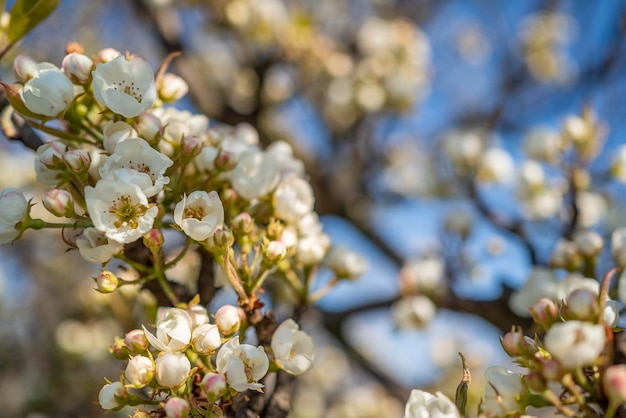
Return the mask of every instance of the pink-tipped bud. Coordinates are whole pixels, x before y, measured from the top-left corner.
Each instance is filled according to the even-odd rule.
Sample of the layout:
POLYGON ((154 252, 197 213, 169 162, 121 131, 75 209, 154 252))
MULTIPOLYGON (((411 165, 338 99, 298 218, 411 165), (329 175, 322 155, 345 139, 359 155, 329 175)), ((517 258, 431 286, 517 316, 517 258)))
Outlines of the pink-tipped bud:
POLYGON ((140 137, 151 143, 159 139, 163 129, 162 123, 160 119, 150 113, 145 113, 140 116, 137 124, 136 129, 140 137))
POLYGON ((125 334, 124 343, 130 352, 134 354, 139 354, 145 352, 149 347, 149 343, 147 339, 143 330, 139 329, 134 329, 125 334))
POLYGON ((208 239, 207 243, 211 246, 218 248, 224 248, 231 247, 234 242, 234 238, 233 233, 229 230, 225 230, 224 228, 218 227, 213 236, 208 239))
POLYGON ((50 169, 60 169, 64 168, 64 161, 63 157, 68 147, 60 141, 52 141, 44 144, 40 146, 37 150, 37 157, 40 162, 45 166, 50 169))
POLYGON ((62 68, 64 73, 71 79, 73 83, 80 84, 86 84, 90 82, 92 77, 91 72, 94 67, 94 62, 88 56, 74 52, 65 56, 62 62, 62 68))
POLYGON ((155 253, 159 251, 162 247, 164 243, 164 237, 162 232, 158 229, 152 229, 145 234, 144 233, 143 240, 144 245, 152 252, 155 253))
POLYGON ((220 193, 220 197, 224 206, 227 207, 232 205, 237 202, 238 196, 236 192, 233 189, 229 188, 224 190, 220 193))
POLYGON ((227 386, 226 385, 226 377, 222 374, 209 372, 203 377, 201 384, 201 389, 204 394, 210 402, 213 402, 219 398, 226 393, 227 386))
POLYGON ((114 357, 119 360, 127 360, 130 353, 129 352, 128 348, 123 339, 119 338, 120 337, 115 337, 114 343, 109 347, 109 353, 114 357))
POLYGON ((607 368, 603 377, 603 384, 605 395, 612 403, 626 403, 626 365, 622 364, 614 365, 607 368))
POLYGON ((218 171, 229 171, 233 169, 237 164, 237 159, 234 154, 223 150, 220 150, 214 162, 215 169, 218 171))
POLYGON ((544 361, 541 366, 541 371, 546 380, 554 382, 556 381, 560 381, 563 377, 565 373, 562 367, 558 361, 554 359, 544 361))
POLYGON ((66 152, 63 156, 66 166, 73 172, 78 174, 86 172, 90 168, 91 162, 91 157, 89 153, 83 150, 74 149, 66 152))
POLYGON ((286 256, 287 250, 285 244, 281 241, 270 241, 265 248, 264 255, 266 260, 271 263, 275 263, 281 260, 286 256))
POLYGON ((188 84, 180 77, 171 73, 165 73, 157 82, 157 89, 159 97, 164 103, 173 102, 185 96, 189 89, 188 84))
POLYGON ((113 273, 107 270, 102 270, 96 279, 97 286, 98 290, 102 293, 110 293, 116 290, 118 286, 118 280, 117 276, 113 273))
POLYGON ((547 298, 542 298, 538 299, 529 310, 530 313, 535 322, 547 328, 554 324, 558 319, 558 306, 555 301, 547 298))
POLYGON ((68 217, 74 215, 74 210, 73 201, 71 195, 68 191, 61 189, 52 189, 43 197, 43 206, 52 214, 59 217, 68 217))
POLYGON ((599 309, 598 297, 595 293, 588 289, 580 288, 582 289, 577 289, 571 292, 567 298, 565 306, 561 309, 561 314, 565 320, 580 320, 584 321, 589 320, 593 320, 597 317, 599 309))
POLYGON ((188 402, 184 399, 176 397, 172 397, 166 402, 164 407, 165 413, 167 418, 188 418, 190 411, 190 406, 188 402))
POLYGON ((241 233, 245 234, 251 232, 253 224, 253 220, 249 213, 243 212, 236 216, 233 220, 233 228, 237 233, 241 233))
POLYGON ((39 72, 38 63, 27 55, 20 54, 15 58, 13 68, 14 74, 17 80, 22 83, 25 83, 39 72))
POLYGON ((513 328, 513 330, 507 333, 499 339, 504 350, 509 356, 514 357, 522 357, 522 351, 521 347, 524 340, 524 336, 521 329, 517 329, 513 328))
POLYGON ((112 48, 106 48, 99 51, 97 57, 97 62, 100 63, 106 63, 116 58, 122 54, 118 51, 112 48))
POLYGON ((193 135, 189 135, 184 137, 182 141, 182 150, 184 155, 192 158, 200 154, 203 146, 202 141, 198 136, 193 135))
POLYGON ((233 335, 239 330, 241 322, 240 313, 238 308, 232 305, 225 305, 219 308, 215 314, 215 322, 219 329, 221 334, 227 337, 233 335))

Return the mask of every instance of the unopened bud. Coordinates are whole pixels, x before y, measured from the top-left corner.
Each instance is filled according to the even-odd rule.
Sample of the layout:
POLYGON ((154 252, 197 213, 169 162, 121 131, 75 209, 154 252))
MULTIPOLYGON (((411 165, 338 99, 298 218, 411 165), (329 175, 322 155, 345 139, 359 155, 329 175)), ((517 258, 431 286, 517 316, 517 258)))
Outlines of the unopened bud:
POLYGON ((20 54, 15 58, 13 68, 14 74, 17 80, 22 83, 26 83, 30 79, 36 75, 39 71, 37 62, 28 56, 26 55, 20 54))
POLYGON ((229 188, 224 190, 220 193, 220 197, 225 208, 232 205, 236 202, 238 198, 237 194, 233 189, 229 188))
POLYGON ((226 390, 226 377, 222 374, 209 372, 203 377, 201 384, 201 389, 202 391, 210 402, 213 402, 225 394, 226 390))
POLYGON ((102 270, 96 279, 98 290, 102 293, 110 293, 116 290, 118 286, 118 280, 117 276, 113 273, 107 270, 102 270))
POLYGON ((241 321, 239 312, 238 308, 232 305, 225 305, 219 308, 215 314, 215 322, 219 329, 221 334, 227 337, 233 335, 239 330, 241 321))
POLYGON ((532 371, 523 377, 529 389, 536 393, 540 393, 544 392, 547 388, 547 383, 545 377, 540 373, 536 371, 532 371))
POLYGON ((580 232, 575 235, 574 240, 580 251, 585 257, 594 257, 598 255, 602 250, 603 246, 603 240, 601 236, 594 231, 588 230, 580 232))
POLYGON ((571 271, 578 269, 581 265, 583 261, 582 257, 577 245, 571 241, 561 239, 554 250, 550 259, 550 266, 558 268, 562 268, 571 271))
POLYGON ((74 215, 74 210, 73 201, 71 195, 68 191, 61 189, 52 189, 43 197, 43 206, 52 214, 59 217, 68 217, 74 215))
POLYGON ((78 53, 73 52, 65 56, 62 62, 62 68, 64 73, 71 79, 73 83, 82 84, 86 84, 90 82, 92 77, 91 72, 94 66, 93 61, 88 56, 78 53))
POLYGON ((186 95, 189 89, 188 84, 180 77, 171 73, 165 73, 157 82, 157 89, 159 97, 162 101, 167 103, 176 101, 186 95))
POLYGON ((210 247, 219 248, 224 249, 232 247, 234 242, 234 238, 233 234, 230 230, 226 230, 220 227, 215 232, 213 236, 208 238, 207 243, 210 247))
POLYGON ((558 361, 554 359, 546 361, 542 363, 541 370, 543 375, 547 381, 560 381, 563 377, 565 373, 562 367, 558 361))
POLYGON ((162 247, 164 243, 164 237, 162 232, 158 229, 152 229, 145 234, 144 234, 143 238, 143 242, 146 247, 153 253, 157 253, 162 247))
POLYGON ((66 54, 76 53, 79 54, 84 54, 84 47, 80 43, 73 41, 71 41, 66 44, 65 50, 66 54))
POLYGON ((233 169, 237 164, 237 159, 232 153, 222 150, 220 150, 214 162, 215 169, 218 171, 229 171, 233 169))
POLYGON ((626 365, 622 364, 614 365, 607 368, 603 377, 603 384, 606 397, 613 403, 626 403, 626 365))
POLYGON ((114 342, 109 348, 109 353, 114 357, 119 360, 127 360, 129 355, 129 351, 127 346, 124 340, 116 336, 114 342))
POLYGON ((283 259, 286 255, 287 251, 285 244, 281 241, 271 241, 266 245, 264 253, 266 260, 271 263, 275 263, 283 259))
POLYGON ((190 406, 188 402, 184 399, 176 397, 171 397, 173 398, 168 399, 164 407, 165 413, 167 418, 188 418, 190 411, 190 406))
POLYGON ((161 120, 157 117, 149 113, 145 113, 139 117, 138 123, 136 127, 138 133, 140 137, 151 143, 157 140, 162 132, 163 126, 161 120))
POLYGON ((143 330, 139 329, 134 329, 125 334, 124 343, 129 350, 130 351, 135 354, 139 354, 145 352, 149 347, 149 343, 147 339, 143 330))
POLYGON ((284 224, 280 221, 276 219, 271 219, 266 229, 267 237, 272 240, 277 240, 282 239, 282 235, 285 229, 284 224))
POLYGON ((252 218, 248 212, 242 212, 236 216, 233 220, 233 227, 236 232, 242 234, 246 234, 252 231, 253 222, 252 218))
POLYGON ((140 355, 131 358, 128 363, 124 374, 127 383, 137 388, 143 387, 149 384, 155 374, 155 365, 152 359, 148 357, 140 355))
POLYGON ((97 62, 102 63, 106 63, 116 58, 122 54, 118 51, 112 48, 107 48, 100 50, 97 56, 97 62))
POLYGON ((597 316, 599 307, 598 302, 598 296, 589 289, 581 288, 573 291, 568 295, 565 306, 561 309, 561 314, 565 320, 580 320, 584 321, 589 320, 594 320, 597 316))
POLYGON ((557 321, 558 317, 558 306, 555 301, 547 298, 541 298, 537 300, 529 310, 532 317, 534 321, 538 324, 548 328, 557 321))
POLYGON ((203 146, 202 142, 200 138, 194 135, 190 135, 184 137, 182 141, 182 151, 184 155, 192 158, 200 154, 203 146))
POLYGON ((500 339, 501 344, 504 350, 509 356, 514 357, 522 357, 522 352, 521 347, 524 340, 524 336, 521 329, 517 329, 513 328, 510 332, 506 333, 503 338, 502 336, 500 339))
POLYGON ((44 144, 40 146, 37 150, 37 157, 40 162, 45 166, 50 169, 60 169, 64 168, 63 158, 65 153, 68 147, 60 141, 52 141, 44 144))
POLYGON ((91 162, 91 157, 89 153, 85 151, 77 149, 73 149, 66 152, 63 156, 66 166, 73 172, 78 174, 86 172, 90 168, 91 162))

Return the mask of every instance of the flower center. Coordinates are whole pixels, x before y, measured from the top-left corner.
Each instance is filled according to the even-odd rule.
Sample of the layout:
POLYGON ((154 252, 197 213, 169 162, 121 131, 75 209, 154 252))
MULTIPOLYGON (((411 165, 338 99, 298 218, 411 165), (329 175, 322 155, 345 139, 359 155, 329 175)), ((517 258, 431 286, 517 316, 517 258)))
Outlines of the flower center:
POLYGON ((142 102, 143 96, 139 87, 135 86, 134 82, 127 83, 125 79, 120 82, 113 82, 113 88, 124 93, 133 97, 140 103, 142 102))
POLYGON ((114 222, 115 228, 120 228, 124 226, 130 226, 131 229, 136 229, 138 226, 138 218, 146 213, 148 208, 140 204, 133 204, 131 197, 127 195, 123 195, 114 200, 109 208, 109 213, 118 219, 114 222))
POLYGON ((187 206, 184 211, 185 218, 193 218, 202 220, 205 217, 206 213, 203 207, 199 206, 187 206))

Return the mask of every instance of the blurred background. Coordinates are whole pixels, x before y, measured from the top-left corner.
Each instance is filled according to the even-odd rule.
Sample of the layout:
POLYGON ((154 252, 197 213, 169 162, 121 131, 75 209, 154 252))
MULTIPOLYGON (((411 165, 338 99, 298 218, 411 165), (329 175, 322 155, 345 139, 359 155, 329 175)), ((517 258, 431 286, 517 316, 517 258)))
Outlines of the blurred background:
MULTIPOLYGON (((624 1, 370 0, 106 0, 61 0, 58 10, 1 61, 1 81, 13 82, 12 59, 19 53, 60 65, 68 41, 80 42, 88 55, 108 47, 141 55, 156 68, 168 53, 181 51, 169 69, 187 80, 191 92, 175 106, 207 115, 216 123, 247 123, 258 129, 263 143, 284 139, 304 161, 316 194, 316 207, 333 242, 355 250, 368 260, 369 271, 357 281, 343 281, 303 317, 303 327, 313 335, 318 348, 317 367, 300 379, 291 417, 401 417, 410 389, 440 390, 452 397, 462 374, 458 352, 464 353, 473 376, 469 411, 472 417, 484 388, 481 371, 492 364, 512 367, 497 338, 516 324, 529 325, 525 312, 509 300, 536 267, 547 266, 558 239, 591 229, 606 237, 618 226, 626 226, 626 156, 625 145, 626 49, 624 1), (593 137, 593 146, 583 142, 585 135, 593 137)), ((115 337, 138 325, 153 302, 149 294, 135 290, 102 295, 92 289, 96 269, 60 243, 58 233, 37 231, 11 246, 0 247, 0 413, 7 417, 103 417, 96 398, 106 376, 114 381, 122 365, 106 352, 115 337)), ((36 199, 46 190, 34 183, 33 154, 22 145, 0 137, 0 188, 20 187, 36 199)), ((588 276, 600 277, 612 265, 606 249, 588 276)), ((322 270, 316 279, 321 289, 329 277, 322 270)), ((127 410, 107 416, 129 416, 127 410)), ((223 294, 214 303, 229 300, 223 294)))

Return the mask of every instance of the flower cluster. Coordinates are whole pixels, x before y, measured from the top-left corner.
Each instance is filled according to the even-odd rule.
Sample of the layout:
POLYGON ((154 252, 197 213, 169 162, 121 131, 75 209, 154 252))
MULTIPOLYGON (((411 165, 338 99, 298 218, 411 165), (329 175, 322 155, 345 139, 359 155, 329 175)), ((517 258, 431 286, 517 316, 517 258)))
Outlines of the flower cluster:
POLYGON ((159 307, 154 330, 136 328, 114 342, 110 352, 128 363, 118 381, 107 383, 100 392, 100 405, 106 409, 119 409, 128 405, 143 407, 136 414, 161 408, 167 416, 182 416, 190 411, 228 409, 237 393, 262 390, 267 372, 280 370, 297 377, 312 367, 314 356, 312 339, 290 318, 279 324, 259 298, 266 280, 282 283, 290 300, 305 304, 321 297, 341 279, 355 279, 367 266, 359 256, 343 248, 333 248, 315 211, 313 191, 304 174, 303 163, 295 157, 289 144, 278 140, 262 150, 257 133, 250 125, 227 126, 210 125, 207 117, 163 106, 183 96, 189 88, 180 78, 165 71, 167 60, 156 74, 147 62, 140 57, 108 49, 88 57, 78 44, 69 44, 61 68, 20 55, 13 63, 18 84, 4 86, 13 110, 25 116, 30 124, 56 138, 38 147, 35 166, 38 181, 51 188, 43 199, 44 206, 59 222, 31 218, 31 205, 19 190, 9 189, 0 192, 0 243, 12 242, 29 229, 62 228, 64 242, 77 249, 85 260, 103 266, 95 281, 98 291, 109 294, 120 287, 157 284, 158 291, 173 307, 159 307), (238 297, 238 306, 225 305, 210 315, 197 295, 176 293, 170 280, 177 266, 191 253, 202 254, 213 266, 216 286, 230 287, 238 297), (323 289, 311 294, 317 268, 324 263, 337 276, 323 289), (112 259, 137 273, 137 280, 126 280, 107 268, 112 259), (48 124, 54 118, 64 123, 48 124))

